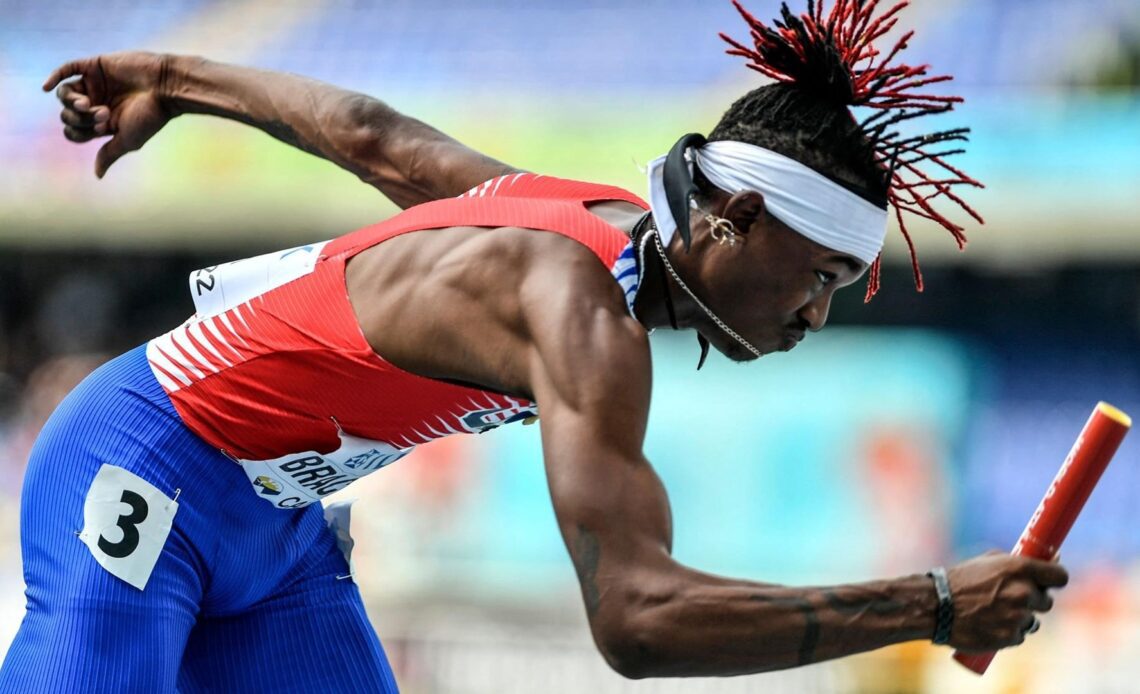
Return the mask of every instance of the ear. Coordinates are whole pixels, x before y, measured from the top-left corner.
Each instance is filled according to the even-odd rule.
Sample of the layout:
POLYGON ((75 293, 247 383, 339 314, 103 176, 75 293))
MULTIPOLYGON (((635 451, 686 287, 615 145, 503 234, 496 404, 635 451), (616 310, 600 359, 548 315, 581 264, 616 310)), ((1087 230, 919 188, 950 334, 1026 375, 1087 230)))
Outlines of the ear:
POLYGON ((765 206, 763 193, 753 190, 747 190, 732 195, 727 201, 720 215, 732 222, 739 233, 746 234, 754 224, 763 220, 765 216, 765 206))

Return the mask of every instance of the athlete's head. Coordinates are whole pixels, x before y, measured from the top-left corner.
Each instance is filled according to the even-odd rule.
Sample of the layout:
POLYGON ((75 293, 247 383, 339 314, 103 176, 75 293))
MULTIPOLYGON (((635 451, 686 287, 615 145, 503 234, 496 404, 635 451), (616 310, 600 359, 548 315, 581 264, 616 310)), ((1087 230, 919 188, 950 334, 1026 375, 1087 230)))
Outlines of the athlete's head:
POLYGON ((752 48, 723 35, 732 47, 728 53, 746 58, 750 68, 776 80, 747 94, 731 106, 707 138, 689 136, 651 166, 651 198, 662 236, 671 243, 669 257, 698 297, 744 340, 731 336, 702 309, 689 306, 681 318, 730 358, 743 361, 754 357, 749 344, 762 353, 791 348, 805 332, 823 328, 834 292, 855 282, 870 267, 866 300, 878 290, 879 261, 889 210, 895 213, 912 254, 916 285, 921 292, 922 282, 903 212, 941 223, 964 246, 963 230, 932 207, 930 199, 943 196, 982 221, 951 189, 954 185, 981 185, 945 162, 944 157, 959 152, 938 144, 965 139, 966 129, 912 137, 899 134, 897 125, 918 117, 950 110, 961 99, 921 93, 921 88, 949 77, 927 77, 925 69, 894 62, 913 32, 904 35, 890 51, 880 52, 874 42, 892 29, 905 2, 879 13, 877 0, 834 0, 831 7, 809 0, 806 14, 795 15, 783 4, 782 19, 769 28, 733 0, 750 28, 752 48), (731 223, 736 243, 724 242, 726 225, 717 218, 731 223), (865 111, 858 120, 852 107, 865 111))

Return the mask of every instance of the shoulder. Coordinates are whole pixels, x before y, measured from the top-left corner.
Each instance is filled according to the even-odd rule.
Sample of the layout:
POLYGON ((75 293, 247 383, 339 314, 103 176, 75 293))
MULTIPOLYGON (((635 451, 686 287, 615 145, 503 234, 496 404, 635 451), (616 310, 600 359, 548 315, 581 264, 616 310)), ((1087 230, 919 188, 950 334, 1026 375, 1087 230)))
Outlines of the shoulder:
POLYGON ((584 247, 568 239, 549 234, 549 252, 532 259, 519 287, 520 309, 535 359, 548 378, 558 383, 561 391, 599 393, 621 387, 622 380, 640 375, 647 379, 650 368, 650 355, 647 331, 629 313, 624 293, 607 269, 584 247))

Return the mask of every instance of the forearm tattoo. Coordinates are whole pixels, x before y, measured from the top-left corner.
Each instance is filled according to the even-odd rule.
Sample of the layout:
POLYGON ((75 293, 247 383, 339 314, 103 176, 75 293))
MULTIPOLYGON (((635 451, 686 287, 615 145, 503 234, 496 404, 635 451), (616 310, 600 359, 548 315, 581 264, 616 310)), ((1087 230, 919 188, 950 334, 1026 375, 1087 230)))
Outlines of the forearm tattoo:
POLYGON ((573 549, 571 553, 582 589, 588 616, 593 617, 597 612, 600 601, 600 595, 596 581, 596 577, 600 555, 600 544, 595 534, 580 524, 577 528, 577 536, 573 543, 573 549))
POLYGON ((813 663, 820 636, 820 621, 815 608, 807 598, 801 597, 777 597, 761 595, 753 595, 750 599, 755 601, 769 603, 777 606, 797 608, 803 616, 805 621, 805 628, 797 652, 797 666, 813 663))
MULTIPOLYGON (((797 651, 797 667, 815 662, 817 649, 821 634, 821 622, 816 608, 807 597, 781 597, 762 595, 752 595, 751 600, 786 608, 793 608, 799 611, 804 619, 804 630, 797 651)), ((827 608, 844 615, 855 616, 866 614, 882 616, 897 614, 905 609, 905 604, 888 598, 856 596, 842 596, 838 590, 828 590, 821 593, 827 608)))

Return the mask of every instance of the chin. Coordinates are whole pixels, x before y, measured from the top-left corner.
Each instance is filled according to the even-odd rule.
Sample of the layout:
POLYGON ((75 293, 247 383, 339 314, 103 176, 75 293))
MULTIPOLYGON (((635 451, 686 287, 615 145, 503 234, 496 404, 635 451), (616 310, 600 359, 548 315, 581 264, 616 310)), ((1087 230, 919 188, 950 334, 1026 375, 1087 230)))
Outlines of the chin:
MULTIPOLYGON (((736 341, 724 334, 718 334, 710 342, 714 350, 733 362, 742 364, 756 361, 759 357, 736 341)), ((768 355, 781 351, 787 351, 783 339, 769 339, 753 342, 762 355, 768 355)))
MULTIPOLYGON (((737 343, 733 343, 716 349, 732 361, 738 363, 749 363, 760 358, 737 343)), ((772 355, 778 353, 792 351, 800 343, 791 338, 757 346, 763 356, 772 355)))
MULTIPOLYGON (((748 363, 757 360, 759 357, 735 342, 729 345, 716 347, 719 352, 732 361, 736 363, 748 363)), ((762 350, 762 353, 767 354, 767 350, 762 350)))

